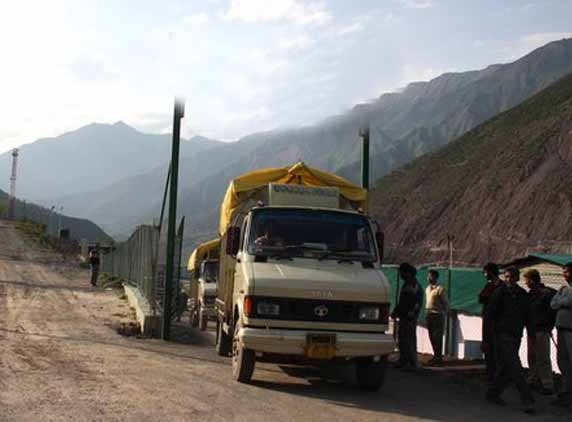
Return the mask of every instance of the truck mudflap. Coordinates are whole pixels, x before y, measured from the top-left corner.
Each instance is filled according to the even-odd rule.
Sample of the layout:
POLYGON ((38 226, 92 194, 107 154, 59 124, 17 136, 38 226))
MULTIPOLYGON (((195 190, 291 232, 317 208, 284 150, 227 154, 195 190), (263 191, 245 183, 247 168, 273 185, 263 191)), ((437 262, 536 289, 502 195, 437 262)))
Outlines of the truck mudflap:
POLYGON ((355 357, 387 355, 394 351, 395 344, 392 336, 382 333, 338 332, 330 332, 298 330, 243 327, 238 334, 239 340, 245 348, 257 352, 287 355, 303 356, 314 359, 331 359, 337 357, 351 358, 355 357))

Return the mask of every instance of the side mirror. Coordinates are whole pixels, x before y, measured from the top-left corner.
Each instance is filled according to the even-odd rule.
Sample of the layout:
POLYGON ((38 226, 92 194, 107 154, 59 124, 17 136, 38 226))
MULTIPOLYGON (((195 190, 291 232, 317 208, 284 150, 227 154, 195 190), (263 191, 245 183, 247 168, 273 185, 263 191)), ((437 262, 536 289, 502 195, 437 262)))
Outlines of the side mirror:
POLYGON ((226 254, 233 256, 237 255, 239 248, 240 236, 241 232, 240 227, 234 226, 230 226, 227 231, 226 248, 226 254))
POLYGON ((384 232, 380 231, 375 232, 375 236, 378 248, 379 254, 379 263, 381 264, 383 263, 384 253, 384 232))

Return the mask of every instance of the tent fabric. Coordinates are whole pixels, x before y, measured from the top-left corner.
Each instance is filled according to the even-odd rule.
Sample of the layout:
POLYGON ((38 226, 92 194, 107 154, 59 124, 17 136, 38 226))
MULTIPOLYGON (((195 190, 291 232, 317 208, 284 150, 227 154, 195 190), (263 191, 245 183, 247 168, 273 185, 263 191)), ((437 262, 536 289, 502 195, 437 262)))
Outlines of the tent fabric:
POLYGON ((357 202, 362 209, 367 210, 367 190, 360 187, 339 176, 306 166, 302 161, 291 166, 262 169, 244 174, 232 180, 229 185, 222 203, 219 230, 221 237, 225 233, 227 228, 231 225, 234 212, 241 203, 250 195, 252 191, 266 186, 270 183, 299 184, 306 186, 325 186, 338 188, 341 195, 350 201, 357 202))
POLYGON ((197 247, 192 253, 190 257, 188 262, 187 269, 190 272, 195 270, 200 262, 204 259, 204 256, 218 248, 220 244, 220 239, 214 239, 203 243, 197 246, 197 247))
MULTIPOLYGON (((462 314, 477 316, 481 315, 481 305, 478 301, 478 294, 484 286, 485 280, 481 269, 471 268, 453 268, 451 271, 451 277, 450 308, 462 314)), ((440 284, 447 290, 447 286, 448 268, 419 268, 417 278, 424 290, 427 286, 427 274, 430 269, 434 269, 438 271, 440 284)), ((397 267, 388 266, 384 266, 383 271, 389 281, 391 288, 391 308, 395 307, 397 288, 397 267)), ((424 321, 424 306, 423 311, 419 321, 424 321)))
POLYGON ((563 266, 572 261, 572 255, 556 254, 548 254, 534 253, 529 255, 531 257, 546 261, 554 264, 563 266))

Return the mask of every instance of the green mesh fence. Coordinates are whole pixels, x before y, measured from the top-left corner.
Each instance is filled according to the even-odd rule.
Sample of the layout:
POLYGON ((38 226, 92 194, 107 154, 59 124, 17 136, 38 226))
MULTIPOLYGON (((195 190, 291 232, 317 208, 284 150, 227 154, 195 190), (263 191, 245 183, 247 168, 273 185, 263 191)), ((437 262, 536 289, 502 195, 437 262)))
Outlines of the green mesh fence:
MULTIPOLYGON (((451 309, 463 314, 474 315, 480 315, 481 311, 481 306, 478 302, 478 295, 485 283, 483 274, 480 268, 455 268, 451 269, 450 298, 451 309)), ((448 268, 418 268, 418 279, 424 290, 427 286, 427 274, 430 269, 436 269, 439 273, 439 283, 447 290, 448 268)), ((391 308, 395 307, 397 288, 397 266, 384 266, 383 271, 391 285, 391 308)), ((424 306, 423 309, 420 319, 424 319, 424 306)))

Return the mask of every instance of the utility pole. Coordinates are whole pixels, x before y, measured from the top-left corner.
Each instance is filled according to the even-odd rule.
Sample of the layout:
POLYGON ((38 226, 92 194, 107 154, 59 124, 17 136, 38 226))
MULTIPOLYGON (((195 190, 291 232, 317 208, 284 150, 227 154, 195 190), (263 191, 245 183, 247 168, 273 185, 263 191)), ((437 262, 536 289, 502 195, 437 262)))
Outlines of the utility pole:
POLYGON ((369 128, 363 128, 359 130, 359 135, 362 139, 362 149, 361 172, 361 178, 362 188, 369 190, 369 166, 370 132, 369 128))
POLYGON ((61 231, 61 222, 63 210, 63 206, 60 206, 60 211, 58 217, 58 226, 57 237, 59 238, 61 231))
POLYGON ((53 231, 53 213, 55 209, 55 205, 50 208, 49 214, 48 233, 48 237, 50 237, 52 235, 53 231))
POLYGON ((168 227, 167 236, 167 258, 165 276, 165 288, 163 314, 162 329, 162 340, 169 340, 170 336, 170 331, 172 307, 175 250, 176 230, 178 176, 180 141, 180 133, 181 121, 184 116, 184 101, 180 99, 176 99, 174 109, 173 131, 172 140, 172 150, 170 178, 169 207, 168 227))
POLYGON ((16 190, 17 168, 17 164, 19 151, 16 147, 12 152, 12 165, 10 181, 10 193, 9 198, 8 219, 12 220, 16 218, 16 190))

